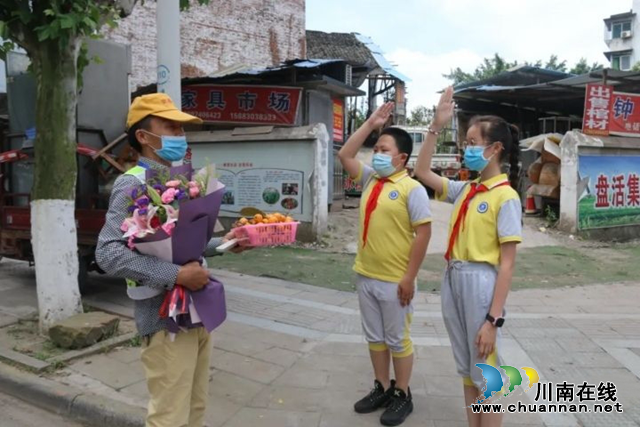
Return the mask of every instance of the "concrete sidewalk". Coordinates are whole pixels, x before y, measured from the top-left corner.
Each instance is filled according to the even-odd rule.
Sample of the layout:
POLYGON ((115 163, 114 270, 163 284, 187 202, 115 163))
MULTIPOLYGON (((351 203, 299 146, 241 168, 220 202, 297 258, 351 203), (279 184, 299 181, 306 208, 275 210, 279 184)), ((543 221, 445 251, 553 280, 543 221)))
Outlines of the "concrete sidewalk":
MULTIPOLYGON (((213 271, 226 285, 229 314, 227 322, 215 332, 210 375, 212 385, 207 424, 212 427, 270 427, 295 426, 308 427, 377 426, 379 414, 361 416, 353 413, 352 404, 370 390, 372 377, 367 347, 361 333, 356 295, 278 280, 250 277, 219 271, 213 271)), ((640 313, 638 307, 640 284, 580 287, 556 290, 530 290, 514 292, 509 297, 504 354, 505 362, 516 367, 532 367, 539 372, 542 381, 597 384, 601 381, 614 383, 625 412, 621 414, 507 414, 504 426, 640 426, 640 313)), ((442 320, 438 294, 418 294, 412 334, 416 345, 417 361, 412 383, 415 411, 404 426, 467 426, 460 379, 456 373, 447 334, 442 320)), ((55 382, 144 410, 147 394, 138 348, 123 348, 78 360, 48 378, 55 382)), ((5 324, 37 312, 33 271, 24 264, 3 261, 0 265, 0 322, 5 324)), ((130 317, 133 308, 120 281, 96 276, 85 303, 130 317)), ((535 396, 535 388, 528 394, 518 391, 503 402, 531 402, 535 396)))

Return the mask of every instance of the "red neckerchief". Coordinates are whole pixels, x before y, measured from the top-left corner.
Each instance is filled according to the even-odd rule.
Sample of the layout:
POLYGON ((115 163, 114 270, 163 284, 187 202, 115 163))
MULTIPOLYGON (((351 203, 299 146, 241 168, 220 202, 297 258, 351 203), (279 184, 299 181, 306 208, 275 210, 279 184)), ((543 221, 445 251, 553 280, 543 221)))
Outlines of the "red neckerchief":
POLYGON ((464 223, 470 202, 476 194, 489 191, 494 188, 507 185, 510 185, 509 181, 504 181, 490 188, 481 183, 472 182, 470 185, 471 189, 462 203, 449 239, 448 248, 444 258, 448 261, 450 260, 452 251, 456 240, 464 223))
POLYGON ((370 221, 372 213, 377 207, 378 199, 382 191, 384 184, 391 181, 390 179, 386 178, 380 178, 376 184, 373 188, 368 199, 365 212, 364 224, 363 237, 363 248, 366 246, 369 226, 370 221))

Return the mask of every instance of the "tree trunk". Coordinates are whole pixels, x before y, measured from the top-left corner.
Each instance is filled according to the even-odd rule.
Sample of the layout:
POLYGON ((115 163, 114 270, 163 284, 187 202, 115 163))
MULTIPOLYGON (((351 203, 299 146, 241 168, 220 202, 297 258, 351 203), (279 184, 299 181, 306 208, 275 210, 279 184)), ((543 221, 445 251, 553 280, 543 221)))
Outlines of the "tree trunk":
POLYGON ((41 332, 46 333, 54 323, 72 315, 83 312, 78 284, 78 255, 75 219, 75 192, 77 172, 76 153, 77 60, 80 46, 80 39, 73 39, 65 46, 61 46, 59 40, 41 42, 31 56, 37 83, 35 160, 35 176, 31 206, 32 241, 35 263, 40 324, 41 332))

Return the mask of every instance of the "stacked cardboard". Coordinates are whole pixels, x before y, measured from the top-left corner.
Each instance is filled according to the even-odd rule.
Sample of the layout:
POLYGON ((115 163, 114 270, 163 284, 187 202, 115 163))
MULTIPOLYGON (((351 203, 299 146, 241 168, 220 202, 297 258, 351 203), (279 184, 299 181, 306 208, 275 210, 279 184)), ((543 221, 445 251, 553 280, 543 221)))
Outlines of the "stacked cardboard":
POLYGON ((541 152, 540 158, 529 167, 528 172, 529 179, 532 183, 531 187, 527 190, 527 195, 547 197, 555 199, 559 199, 560 195, 560 184, 561 170, 560 149, 559 145, 561 137, 552 133, 551 135, 541 135, 539 139, 534 140, 530 146, 529 149, 541 152))

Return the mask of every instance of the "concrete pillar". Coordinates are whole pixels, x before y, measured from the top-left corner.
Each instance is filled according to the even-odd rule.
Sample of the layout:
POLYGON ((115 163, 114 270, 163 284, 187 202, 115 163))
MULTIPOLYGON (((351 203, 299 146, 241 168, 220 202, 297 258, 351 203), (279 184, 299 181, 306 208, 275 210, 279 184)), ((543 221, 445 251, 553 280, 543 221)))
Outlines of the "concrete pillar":
POLYGON ((156 18, 157 32, 157 54, 158 92, 164 93, 168 94, 178 108, 181 109, 181 71, 180 66, 181 62, 180 51, 180 13, 179 0, 157 0, 156 18))

